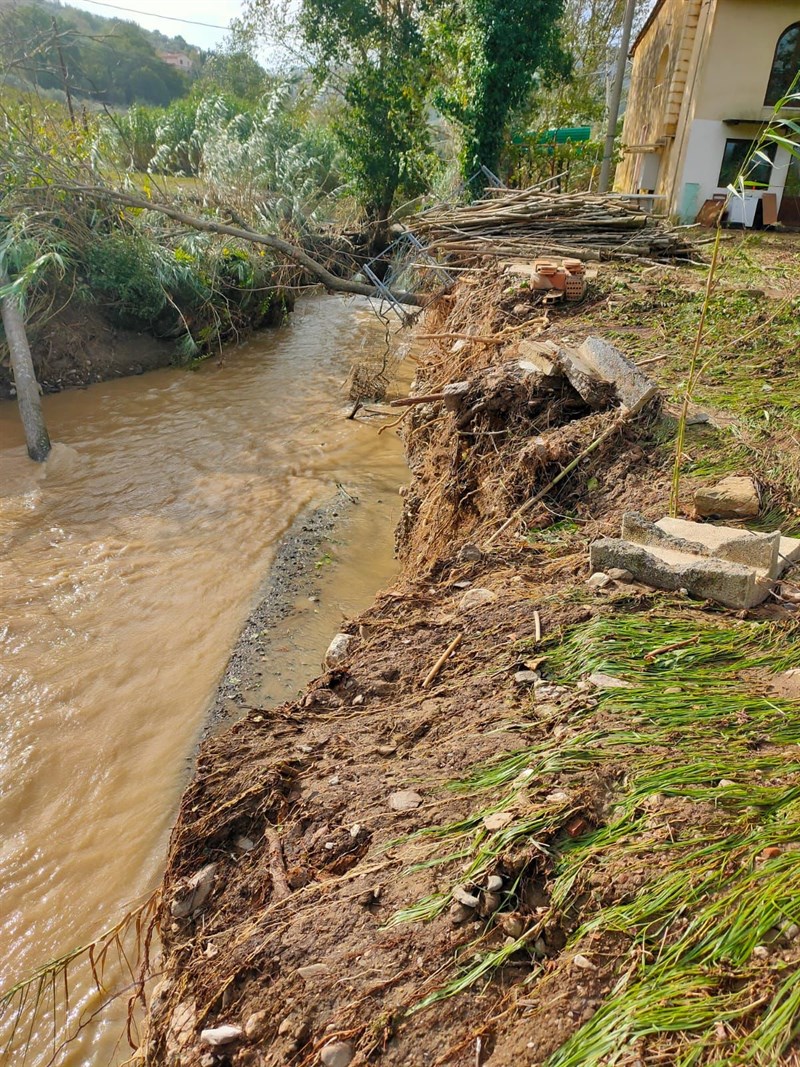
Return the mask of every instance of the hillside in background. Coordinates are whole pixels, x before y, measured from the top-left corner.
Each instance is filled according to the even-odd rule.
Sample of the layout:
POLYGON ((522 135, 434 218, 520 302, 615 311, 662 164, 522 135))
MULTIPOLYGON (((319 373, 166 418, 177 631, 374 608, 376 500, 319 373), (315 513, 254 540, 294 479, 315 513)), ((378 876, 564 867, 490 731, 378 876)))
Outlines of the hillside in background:
POLYGON ((156 31, 147 31, 132 22, 101 16, 47 0, 0 0, 0 63, 5 83, 21 88, 35 87, 44 92, 65 95, 67 88, 74 99, 87 104, 123 107, 138 103, 164 106, 187 92, 193 72, 202 64, 203 54, 180 37, 168 37, 156 31), (160 56, 165 53, 183 53, 193 69, 185 73, 166 63, 160 56))

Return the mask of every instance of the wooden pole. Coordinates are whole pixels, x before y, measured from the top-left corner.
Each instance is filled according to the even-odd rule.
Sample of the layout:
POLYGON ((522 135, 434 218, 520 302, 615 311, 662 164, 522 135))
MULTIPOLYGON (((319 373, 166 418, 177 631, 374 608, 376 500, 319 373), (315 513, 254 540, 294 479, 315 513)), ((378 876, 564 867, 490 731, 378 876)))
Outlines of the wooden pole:
MULTIPOLYGON (((44 421, 39 390, 22 315, 13 297, 2 297, 0 301, 0 311, 9 349, 20 414, 24 429, 28 453, 31 459, 41 463, 46 459, 51 449, 50 438, 44 421)), ((8 284, 8 278, 0 273, 0 289, 8 284)))

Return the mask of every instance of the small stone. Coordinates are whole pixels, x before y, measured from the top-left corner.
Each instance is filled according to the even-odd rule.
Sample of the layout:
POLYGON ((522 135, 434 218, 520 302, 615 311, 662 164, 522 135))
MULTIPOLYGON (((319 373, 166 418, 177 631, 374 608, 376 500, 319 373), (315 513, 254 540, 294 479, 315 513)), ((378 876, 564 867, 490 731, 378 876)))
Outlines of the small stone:
POLYGON ((390 756, 396 754, 396 746, 390 745, 380 745, 376 747, 376 751, 379 755, 386 756, 390 756))
POLYGON ((718 788, 727 788, 735 786, 736 784, 734 781, 727 779, 722 778, 718 783, 718 788))
POLYGON ((329 969, 328 965, 321 963, 316 963, 303 966, 297 969, 297 974, 305 980, 329 973, 329 969))
POLYGON ((270 1013, 265 1010, 260 1010, 249 1016, 244 1027, 244 1034, 250 1040, 258 1040, 263 1036, 267 1028, 270 1017, 270 1013))
POLYGON ((463 904, 458 902, 454 902, 449 909, 449 914, 450 922, 454 925, 460 925, 474 918, 474 908, 470 908, 463 904))
POLYGON ((515 940, 519 939, 525 931, 525 922, 523 918, 520 914, 513 912, 503 914, 499 917, 498 921, 504 931, 515 940))
POLYGON ((547 955, 547 944, 543 938, 539 937, 534 942, 534 953, 539 959, 547 955))
POLYGON ((341 665, 347 660, 353 638, 350 634, 337 633, 332 640, 325 654, 325 665, 329 668, 341 665))
POLYGON ((513 679, 516 684, 521 686, 534 684, 536 682, 541 680, 541 675, 535 671, 525 670, 515 672, 513 679))
POLYGON ((563 791, 554 791, 546 796, 546 802, 554 804, 564 804, 569 802, 570 798, 569 794, 563 791))
POLYGON ((364 704, 365 698, 364 694, 359 694, 353 698, 352 705, 355 706, 360 706, 364 704))
POLYGON ((488 892, 496 892, 502 889, 504 883, 503 878, 497 875, 493 875, 488 878, 486 887, 488 892))
POLYGON ((490 915, 499 909, 502 903, 502 898, 501 894, 494 892, 487 892, 482 895, 480 907, 481 915, 485 917, 490 915))
POLYGON ((423 796, 412 790, 401 790, 391 794, 389 798, 389 807, 395 811, 403 811, 412 810, 418 807, 423 801, 423 796))
POLYGON ((483 824, 487 830, 494 831, 501 829, 513 821, 513 814, 506 812, 496 812, 483 817, 483 824))
POLYGON ((587 820, 580 816, 576 816, 566 825, 566 830, 569 837, 575 839, 581 836, 589 830, 589 824, 587 820))
POLYGON ((249 838, 245 836, 240 836, 235 839, 234 844, 237 850, 247 853, 255 848, 255 843, 249 838))
POLYGON ((483 556, 482 552, 476 544, 467 542, 463 545, 459 552, 459 560, 462 562, 477 562, 481 560, 483 556))
POLYGON ((594 589, 603 589, 611 583, 612 579, 606 572, 598 571, 592 574, 586 581, 587 586, 594 589))
POLYGON ((790 923, 783 929, 783 936, 789 940, 795 940, 800 934, 800 925, 794 923, 790 923))
POLYGON ((758 958, 764 959, 768 958, 770 954, 767 946, 763 945, 757 945, 753 950, 752 955, 758 958))
POLYGON ((592 970, 596 969, 595 965, 586 957, 578 953, 572 960, 573 965, 581 969, 592 970))
POLYGON ((171 914, 177 919, 186 918, 203 906, 210 894, 213 886, 215 873, 217 865, 211 862, 202 868, 187 881, 185 890, 176 895, 172 901, 170 907, 171 914))
POLYGON ((355 1049, 352 1043, 339 1041, 332 1041, 324 1045, 320 1052, 320 1062, 326 1067, 348 1067, 355 1055, 355 1049))
POLYGON ((352 839, 357 839, 360 833, 362 828, 360 824, 356 823, 350 827, 349 832, 352 839))
POLYGON ((633 581, 633 576, 631 572, 623 568, 615 567, 611 567, 605 572, 612 580, 624 583, 629 583, 633 581))
POLYGON ((687 415, 685 425, 688 426, 702 425, 711 423, 711 416, 705 412, 698 412, 687 415))
POLYGON ((663 692, 666 695, 672 695, 681 693, 682 689, 678 686, 672 686, 664 689, 663 692))
POLYGON ((477 908, 479 903, 479 898, 463 886, 456 886, 453 890, 453 898, 458 902, 468 908, 477 908))
POLYGON ((243 1035, 243 1030, 238 1026, 225 1024, 217 1027, 202 1030, 200 1036, 201 1041, 213 1047, 217 1047, 229 1044, 240 1039, 243 1035))
POLYGON ((602 689, 631 689, 636 687, 631 683, 601 672, 595 672, 590 675, 588 680, 595 688, 602 689))
POLYGON ((782 849, 776 846, 765 847, 761 852, 759 856, 763 859, 767 859, 776 858, 782 854, 782 849))
POLYGON ((489 589, 479 587, 470 589, 462 596, 458 606, 459 611, 464 612, 492 603, 497 599, 497 595, 489 589))

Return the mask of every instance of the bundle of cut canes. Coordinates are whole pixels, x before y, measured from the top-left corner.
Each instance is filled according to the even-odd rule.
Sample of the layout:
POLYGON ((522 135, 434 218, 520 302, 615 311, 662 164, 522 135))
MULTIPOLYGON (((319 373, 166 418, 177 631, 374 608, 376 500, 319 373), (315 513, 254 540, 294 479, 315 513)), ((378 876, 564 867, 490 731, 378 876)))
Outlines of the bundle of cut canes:
POLYGON ((433 251, 456 260, 469 259, 478 255, 531 258, 544 253, 579 257, 585 260, 620 258, 642 258, 653 260, 691 259, 697 252, 665 219, 656 217, 617 197, 586 193, 556 194, 522 190, 496 190, 484 199, 465 205, 432 209, 413 218, 413 229, 433 251))

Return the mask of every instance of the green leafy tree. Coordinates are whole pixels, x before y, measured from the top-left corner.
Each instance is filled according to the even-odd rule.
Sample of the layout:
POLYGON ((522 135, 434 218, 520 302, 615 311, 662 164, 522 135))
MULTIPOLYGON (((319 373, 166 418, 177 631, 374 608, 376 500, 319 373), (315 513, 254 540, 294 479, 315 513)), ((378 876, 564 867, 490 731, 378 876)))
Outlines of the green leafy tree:
MULTIPOLYGON (((397 196, 413 197, 423 190, 437 159, 431 148, 426 111, 432 64, 421 27, 421 10, 410 0, 301 0, 293 26, 283 33, 300 41, 303 65, 311 71, 323 94, 338 93, 342 105, 334 129, 343 150, 345 169, 369 219, 375 223, 378 240, 397 196)), ((279 14, 274 0, 251 0, 248 19, 250 28, 272 30, 279 14)))
POLYGON ((467 178, 481 165, 497 170, 509 120, 524 103, 540 80, 567 75, 570 61, 560 44, 558 21, 563 11, 564 0, 464 0, 449 4, 435 13, 428 23, 429 38, 439 58, 439 87, 434 99, 444 114, 459 125, 463 135, 462 168, 467 178))

